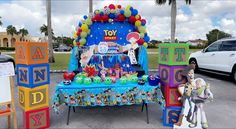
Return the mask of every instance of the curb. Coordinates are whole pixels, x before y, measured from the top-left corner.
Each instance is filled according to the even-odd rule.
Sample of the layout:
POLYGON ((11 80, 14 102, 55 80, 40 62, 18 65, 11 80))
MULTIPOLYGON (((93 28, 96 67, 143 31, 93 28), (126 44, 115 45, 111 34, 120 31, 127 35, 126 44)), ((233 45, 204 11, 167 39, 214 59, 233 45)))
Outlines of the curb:
MULTIPOLYGON (((67 71, 68 70, 50 70, 50 73, 63 73, 67 71)), ((149 69, 149 72, 158 72, 158 69, 149 69)))

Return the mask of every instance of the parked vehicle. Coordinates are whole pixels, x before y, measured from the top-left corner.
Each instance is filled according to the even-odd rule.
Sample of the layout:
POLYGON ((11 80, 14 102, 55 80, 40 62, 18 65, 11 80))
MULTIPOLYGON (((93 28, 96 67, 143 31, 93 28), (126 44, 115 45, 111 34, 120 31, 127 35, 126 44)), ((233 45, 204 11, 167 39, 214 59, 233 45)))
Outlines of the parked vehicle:
POLYGON ((12 62, 15 67, 15 63, 14 58, 8 55, 3 55, 0 51, 0 62, 12 62))
POLYGON ((72 49, 72 48, 65 45, 61 45, 57 48, 54 48, 54 51, 62 52, 66 51, 64 52, 68 51, 71 51, 72 49))
POLYGON ((212 72, 220 74, 229 75, 231 76, 235 83, 236 81, 236 38, 233 38, 229 39, 222 39, 215 42, 210 45, 201 51, 196 52, 191 54, 189 59, 189 63, 192 64, 196 64, 196 70, 205 70, 209 72, 212 72))

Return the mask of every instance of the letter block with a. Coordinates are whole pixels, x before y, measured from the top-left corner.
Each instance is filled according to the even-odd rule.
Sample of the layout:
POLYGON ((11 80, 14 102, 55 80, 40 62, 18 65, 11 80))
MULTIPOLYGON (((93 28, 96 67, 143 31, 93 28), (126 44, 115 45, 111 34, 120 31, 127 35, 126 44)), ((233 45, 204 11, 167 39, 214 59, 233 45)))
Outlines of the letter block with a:
POLYGON ((48 85, 44 85, 39 87, 33 88, 28 88, 20 86, 18 88, 18 95, 19 101, 18 99, 19 105, 24 111, 27 111, 39 108, 48 106, 49 105, 48 102, 48 85))
POLYGON ((43 107, 45 108, 35 109, 37 110, 32 110, 24 112, 23 113, 23 117, 24 125, 25 129, 42 129, 49 128, 50 126, 50 122, 49 107, 43 107))
POLYGON ((166 94, 165 95, 166 101, 166 105, 167 107, 172 106, 181 106, 182 104, 180 99, 179 101, 179 97, 181 97, 181 96, 179 92, 177 87, 173 87, 165 86, 165 90, 166 94))
POLYGON ((166 107, 164 111, 163 112, 163 125, 166 126, 173 127, 174 123, 177 123, 179 118, 179 115, 181 111, 181 107, 166 107))
POLYGON ((163 43, 158 45, 159 48, 158 49, 159 54, 158 55, 158 60, 159 64, 174 65, 188 65, 189 61, 188 63, 189 53, 189 46, 188 44, 184 44, 178 43, 179 44, 174 43, 166 44, 168 43, 163 43))
POLYGON ((46 42, 16 42, 16 47, 15 45, 16 53, 16 64, 28 64, 26 65, 33 64, 39 64, 48 63, 48 43, 46 42))
POLYGON ((26 65, 18 64, 16 65, 17 77, 17 85, 32 88, 46 84, 49 84, 50 80, 49 78, 50 76, 49 68, 49 64, 42 64, 26 65))
POLYGON ((161 83, 170 87, 177 87, 177 86, 186 82, 186 78, 181 75, 181 71, 187 66, 175 66, 161 65, 160 63, 159 68, 159 73, 161 81, 161 83))

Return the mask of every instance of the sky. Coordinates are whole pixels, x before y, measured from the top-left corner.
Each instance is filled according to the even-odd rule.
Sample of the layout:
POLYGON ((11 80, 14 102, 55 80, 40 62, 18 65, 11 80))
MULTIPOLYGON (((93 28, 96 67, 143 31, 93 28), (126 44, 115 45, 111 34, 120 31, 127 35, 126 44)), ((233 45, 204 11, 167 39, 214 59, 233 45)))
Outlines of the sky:
MULTIPOLYGON (((176 36, 179 40, 184 41, 196 39, 206 39, 206 34, 211 30, 216 28, 236 36, 236 0, 192 0, 191 5, 186 5, 184 0, 177 0, 177 15, 176 36)), ((40 33, 39 27, 46 23, 46 13, 45 0, 0 0, 0 11, 1 21, 3 22, 3 26, 0 26, 0 32, 5 31, 8 25, 14 25, 18 30, 21 28, 25 28, 29 30, 30 35, 42 37, 44 35, 40 33)), ((140 15, 147 20, 147 29, 149 36, 153 39, 162 40, 170 38, 170 7, 168 4, 160 6, 155 4, 155 0, 94 0, 93 7, 94 10, 103 8, 103 7, 112 3, 117 4, 124 6, 130 5, 138 10, 140 15)), ((56 36, 68 36, 73 37, 72 33, 75 29, 78 23, 83 17, 83 16, 88 14, 88 0, 52 0, 52 27, 56 36)))

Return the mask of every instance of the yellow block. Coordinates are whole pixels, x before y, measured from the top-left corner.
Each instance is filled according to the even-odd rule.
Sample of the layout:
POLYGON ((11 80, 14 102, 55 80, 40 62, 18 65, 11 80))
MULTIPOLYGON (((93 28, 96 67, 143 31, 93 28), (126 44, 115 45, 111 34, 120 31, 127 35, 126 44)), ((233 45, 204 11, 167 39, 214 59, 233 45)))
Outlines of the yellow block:
POLYGON ((19 106, 25 111, 27 111, 44 107, 49 106, 48 101, 48 85, 43 85, 33 88, 29 88, 21 86, 18 87, 18 94, 19 98, 18 103, 19 101, 19 106))

